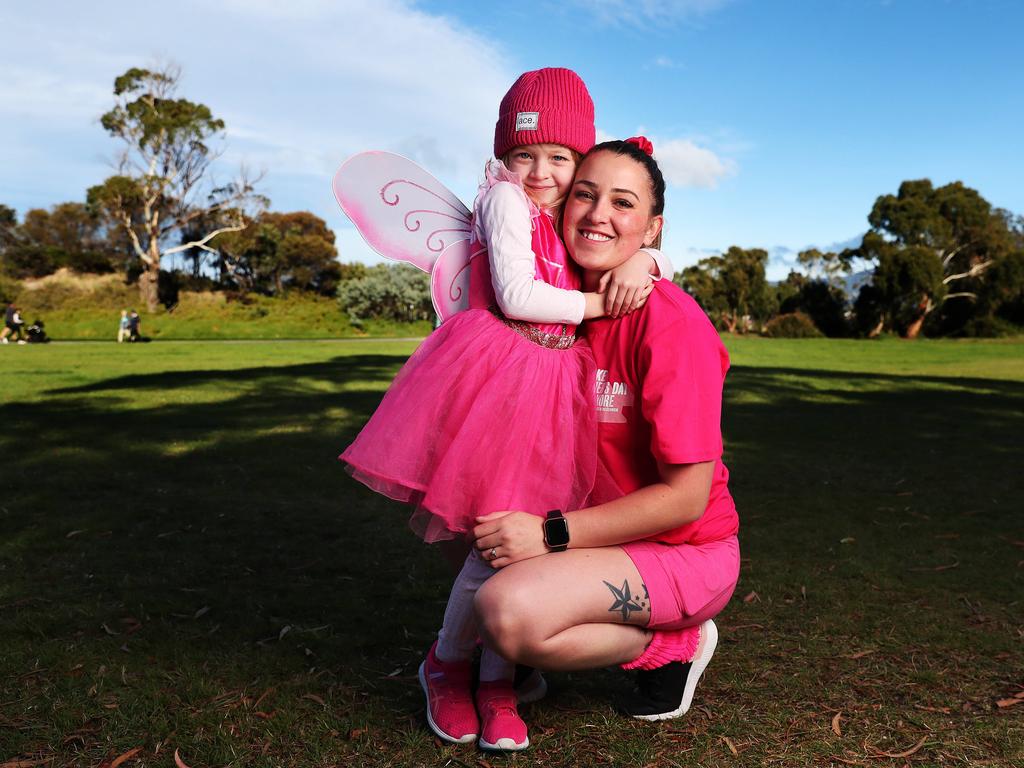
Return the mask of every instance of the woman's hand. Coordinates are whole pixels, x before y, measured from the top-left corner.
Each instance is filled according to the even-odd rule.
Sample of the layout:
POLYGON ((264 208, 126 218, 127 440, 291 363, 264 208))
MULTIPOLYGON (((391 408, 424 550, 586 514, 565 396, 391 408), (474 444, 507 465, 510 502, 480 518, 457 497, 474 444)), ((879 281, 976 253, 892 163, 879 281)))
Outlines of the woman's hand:
POLYGON ((478 524, 473 530, 474 546, 479 552, 481 557, 496 570, 517 562, 548 553, 543 537, 543 518, 520 511, 500 511, 476 518, 478 524))
POLYGON ((629 260, 604 274, 600 281, 598 290, 605 294, 604 308, 607 315, 614 318, 627 314, 641 307, 653 288, 653 281, 650 274, 651 270, 657 268, 654 259, 645 251, 638 251, 629 260))

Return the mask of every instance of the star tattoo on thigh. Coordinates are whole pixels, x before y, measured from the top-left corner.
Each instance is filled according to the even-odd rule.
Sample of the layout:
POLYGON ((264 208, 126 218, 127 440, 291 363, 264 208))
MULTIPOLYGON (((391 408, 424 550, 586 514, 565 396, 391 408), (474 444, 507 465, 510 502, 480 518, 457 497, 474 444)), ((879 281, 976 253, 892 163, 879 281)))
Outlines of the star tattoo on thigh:
MULTIPOLYGON (((606 581, 602 581, 614 595, 614 601, 608 612, 621 612, 623 621, 627 622, 632 612, 638 612, 644 610, 644 606, 640 605, 633 596, 627 580, 624 580, 622 587, 619 588, 606 581)), ((646 588, 644 585, 645 594, 646 596, 646 588)))

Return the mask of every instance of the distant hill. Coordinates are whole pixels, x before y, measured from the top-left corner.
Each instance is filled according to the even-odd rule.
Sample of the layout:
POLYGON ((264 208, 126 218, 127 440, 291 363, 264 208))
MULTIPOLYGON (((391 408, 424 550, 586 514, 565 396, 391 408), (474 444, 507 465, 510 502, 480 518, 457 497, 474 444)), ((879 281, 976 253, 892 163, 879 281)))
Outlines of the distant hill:
POLYGON ((279 298, 256 294, 240 295, 221 292, 181 292, 174 307, 148 314, 140 303, 137 285, 126 285, 121 275, 80 275, 64 269, 44 278, 24 280, 15 300, 29 321, 42 320, 50 337, 59 340, 115 340, 121 310, 136 308, 142 317, 142 335, 156 339, 315 339, 373 336, 423 337, 433 330, 429 322, 403 324, 374 320, 366 320, 359 329, 354 327, 335 299, 296 292, 279 298))

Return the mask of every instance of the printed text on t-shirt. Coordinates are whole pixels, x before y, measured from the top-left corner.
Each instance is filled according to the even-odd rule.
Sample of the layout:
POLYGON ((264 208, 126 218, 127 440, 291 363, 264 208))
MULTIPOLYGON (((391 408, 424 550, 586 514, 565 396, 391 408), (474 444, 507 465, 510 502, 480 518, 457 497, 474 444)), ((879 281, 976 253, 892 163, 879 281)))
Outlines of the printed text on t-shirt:
POLYGON ((634 402, 634 396, 624 382, 614 381, 609 381, 609 371, 605 369, 597 369, 595 385, 595 400, 598 421, 609 423, 626 423, 627 420, 622 411, 623 407, 632 406, 634 402))

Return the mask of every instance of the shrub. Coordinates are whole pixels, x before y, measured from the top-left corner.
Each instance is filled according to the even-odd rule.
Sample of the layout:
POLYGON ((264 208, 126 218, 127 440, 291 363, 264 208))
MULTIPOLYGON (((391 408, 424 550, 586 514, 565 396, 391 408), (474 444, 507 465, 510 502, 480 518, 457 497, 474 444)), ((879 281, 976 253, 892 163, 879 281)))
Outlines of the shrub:
POLYGON ((1007 337, 1020 335, 1024 331, 1022 327, 1000 317, 991 315, 974 318, 965 325, 962 331, 962 336, 973 337, 1007 337))
POLYGON ((766 324, 763 332, 765 336, 776 338, 818 338, 824 335, 815 325, 809 316, 801 312, 793 312, 775 317, 766 324))
POLYGON ((16 301, 17 296, 22 289, 22 285, 17 280, 0 273, 0 305, 6 307, 7 304, 16 301))
POLYGON ((393 266, 381 264, 370 268, 365 276, 341 283, 338 292, 339 304, 353 322, 369 319, 377 319, 404 322, 432 320, 434 315, 430 294, 429 278, 427 274, 409 265, 401 264, 393 266))

